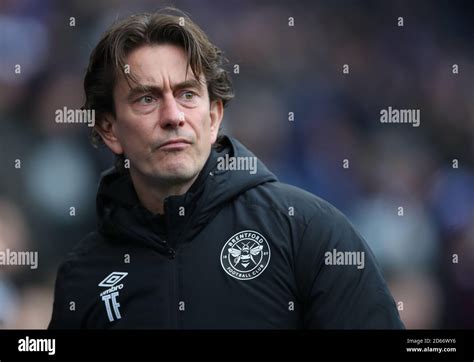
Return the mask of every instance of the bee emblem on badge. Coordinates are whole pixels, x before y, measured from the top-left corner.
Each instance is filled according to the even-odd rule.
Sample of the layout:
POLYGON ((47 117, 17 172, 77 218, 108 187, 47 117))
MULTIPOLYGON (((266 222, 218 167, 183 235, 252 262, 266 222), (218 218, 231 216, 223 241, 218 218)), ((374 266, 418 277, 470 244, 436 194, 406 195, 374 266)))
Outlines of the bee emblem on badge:
POLYGON ((250 263, 250 259, 255 266, 256 262, 253 257, 257 255, 262 251, 263 247, 262 245, 255 244, 251 247, 249 247, 249 243, 245 243, 241 249, 237 244, 235 248, 229 248, 228 250, 230 254, 234 257, 234 267, 240 262, 246 269, 250 263))

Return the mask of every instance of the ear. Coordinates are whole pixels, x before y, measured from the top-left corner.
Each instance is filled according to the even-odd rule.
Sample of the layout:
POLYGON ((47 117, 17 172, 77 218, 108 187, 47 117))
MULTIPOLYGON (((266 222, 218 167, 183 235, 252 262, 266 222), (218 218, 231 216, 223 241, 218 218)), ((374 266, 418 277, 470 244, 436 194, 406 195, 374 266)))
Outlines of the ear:
POLYGON ((216 141, 218 132, 220 127, 223 116, 224 111, 223 108, 223 104, 221 99, 217 99, 219 100, 212 101, 210 107, 210 118, 211 122, 210 126, 211 134, 211 140, 213 144, 216 141))
POLYGON ((95 128, 100 135, 102 139, 112 152, 116 154, 124 154, 123 148, 118 139, 116 135, 116 121, 114 117, 110 114, 106 114, 100 121, 96 123, 95 128))

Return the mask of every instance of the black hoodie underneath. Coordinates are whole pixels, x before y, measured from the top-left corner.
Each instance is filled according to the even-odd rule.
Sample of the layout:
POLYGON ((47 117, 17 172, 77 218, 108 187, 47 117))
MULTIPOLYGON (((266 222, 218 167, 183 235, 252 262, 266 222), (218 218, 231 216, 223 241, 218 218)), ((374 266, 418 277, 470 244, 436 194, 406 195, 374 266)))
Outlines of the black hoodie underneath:
POLYGON ((235 139, 224 137, 220 148, 214 148, 202 171, 187 193, 165 198, 164 215, 153 215, 140 204, 129 175, 112 170, 103 176, 97 196, 98 230, 85 237, 62 264, 58 272, 52 319, 48 328, 173 328, 196 329, 328 328, 403 328, 393 299, 368 246, 339 211, 323 200, 298 188, 283 184, 259 161, 255 175, 247 170, 222 170, 218 165, 222 157, 255 157, 235 139))

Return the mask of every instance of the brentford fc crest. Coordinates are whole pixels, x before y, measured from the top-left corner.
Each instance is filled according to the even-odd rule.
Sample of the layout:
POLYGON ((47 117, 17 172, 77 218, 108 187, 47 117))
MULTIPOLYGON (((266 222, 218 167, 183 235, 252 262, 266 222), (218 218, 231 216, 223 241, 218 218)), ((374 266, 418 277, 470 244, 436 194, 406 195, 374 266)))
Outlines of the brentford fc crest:
POLYGON ((229 238, 222 249, 221 254, 221 264, 226 273, 239 280, 248 280, 256 278, 265 270, 269 263, 270 259, 270 249, 267 240, 258 232, 250 230, 246 230, 238 233, 229 238))

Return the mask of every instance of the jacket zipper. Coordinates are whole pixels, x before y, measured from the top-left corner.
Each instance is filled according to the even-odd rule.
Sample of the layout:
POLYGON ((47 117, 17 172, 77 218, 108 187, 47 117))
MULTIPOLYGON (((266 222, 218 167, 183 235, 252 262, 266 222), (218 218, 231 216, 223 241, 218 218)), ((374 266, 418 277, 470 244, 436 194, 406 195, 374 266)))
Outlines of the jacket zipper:
POLYGON ((170 306, 171 308, 170 315, 172 319, 172 328, 177 329, 178 327, 178 317, 177 312, 179 303, 178 299, 177 286, 177 276, 176 265, 177 261, 174 255, 172 258, 170 254, 170 262, 172 263, 171 268, 171 293, 170 306))
MULTIPOLYGON (((166 228, 167 226, 167 233, 168 242, 165 242, 167 249, 167 256, 169 259, 171 264, 171 279, 170 284, 171 288, 170 292, 171 296, 170 301, 170 310, 171 328, 175 329, 179 329, 179 295, 178 291, 179 287, 178 285, 179 281, 177 266, 176 249, 172 247, 177 245, 171 237, 168 227, 169 223, 169 219, 167 219, 166 228)), ((165 215, 169 215, 169 209, 168 204, 166 198, 164 201, 164 207, 165 215)))

